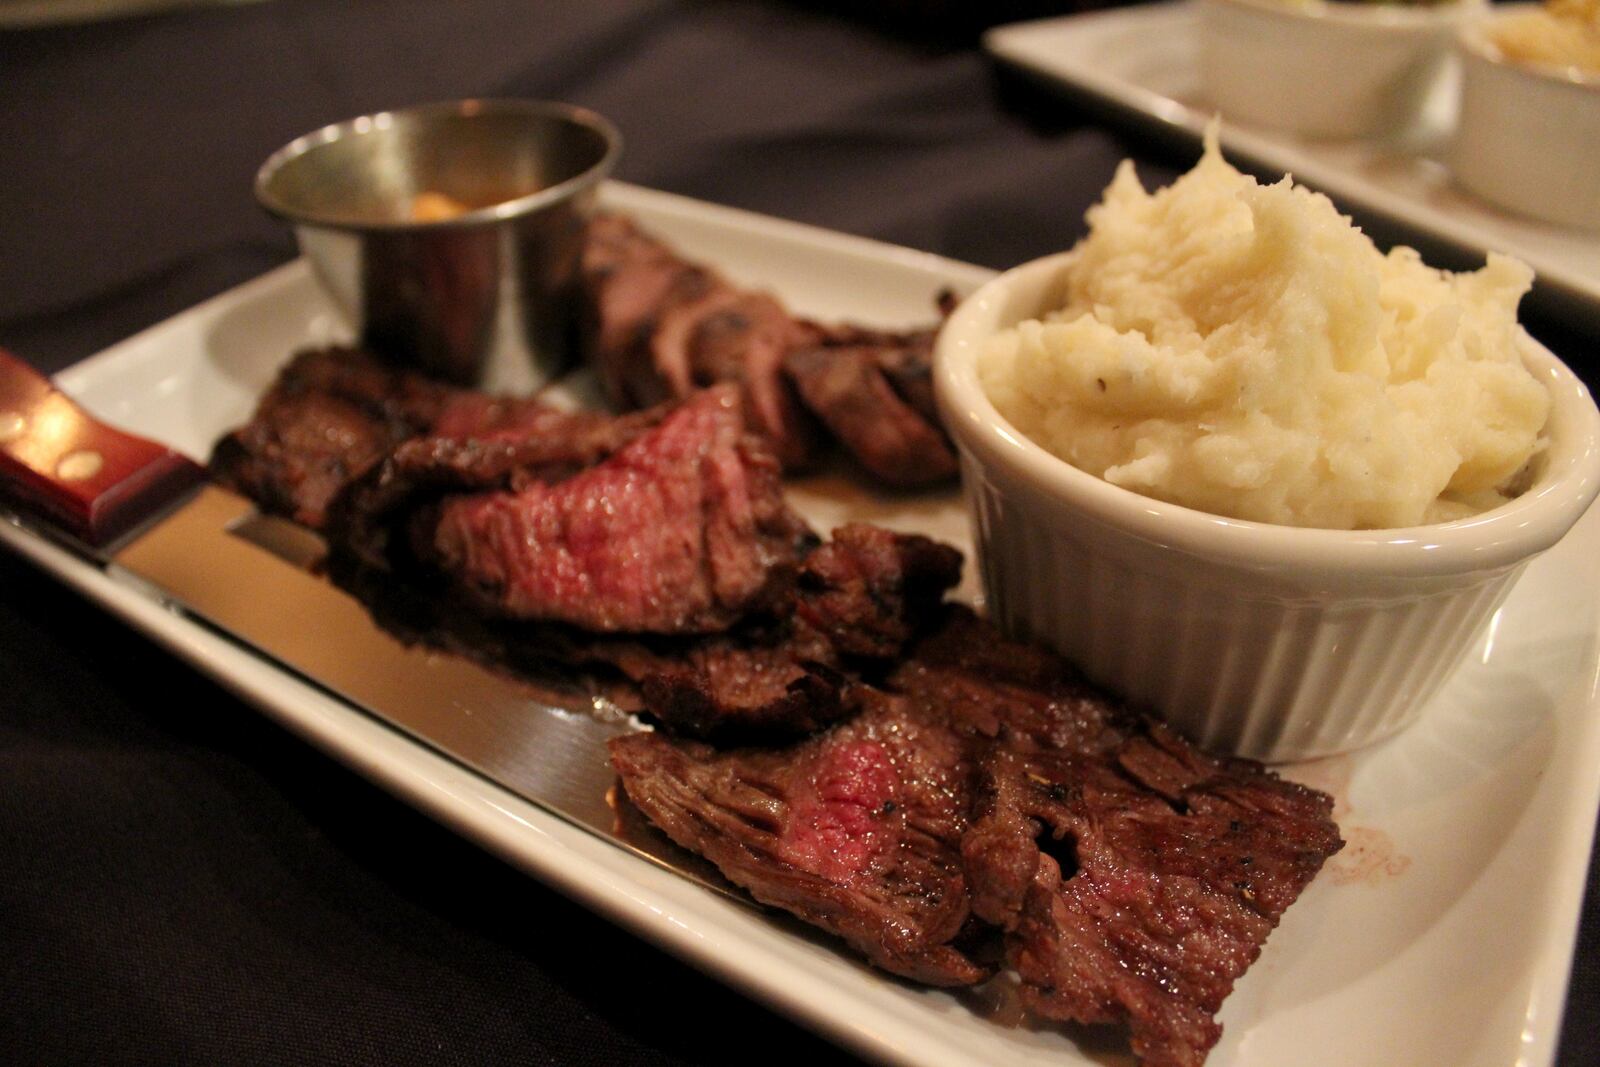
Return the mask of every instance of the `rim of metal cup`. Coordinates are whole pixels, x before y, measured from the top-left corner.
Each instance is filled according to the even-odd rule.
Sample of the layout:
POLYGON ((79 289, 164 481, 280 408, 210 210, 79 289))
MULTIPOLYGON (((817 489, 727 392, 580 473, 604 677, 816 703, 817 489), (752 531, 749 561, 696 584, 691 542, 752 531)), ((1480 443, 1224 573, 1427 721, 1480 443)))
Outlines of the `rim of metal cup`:
POLYGON ((581 106, 557 102, 499 98, 473 98, 425 104, 376 112, 330 124, 298 137, 271 154, 259 168, 254 183, 255 198, 268 212, 291 223, 354 232, 388 232, 463 229, 498 224, 568 198, 608 177, 622 151, 622 137, 615 125, 599 113, 581 106), (564 120, 598 134, 606 146, 599 161, 573 177, 521 196, 437 220, 355 218, 337 213, 306 211, 283 201, 271 191, 272 180, 284 166, 322 147, 351 136, 364 136, 389 129, 397 119, 454 115, 467 118, 486 113, 513 113, 564 120))

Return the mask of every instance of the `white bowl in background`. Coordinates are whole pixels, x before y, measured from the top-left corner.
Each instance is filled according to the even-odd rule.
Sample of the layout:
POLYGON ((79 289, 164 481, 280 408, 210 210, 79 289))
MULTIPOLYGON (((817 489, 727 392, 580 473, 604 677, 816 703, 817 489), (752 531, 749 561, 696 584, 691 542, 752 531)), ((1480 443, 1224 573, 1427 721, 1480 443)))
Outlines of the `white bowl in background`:
POLYGON ((1463 27, 1455 40, 1462 67, 1461 109, 1448 160, 1454 177, 1468 190, 1504 208, 1544 221, 1600 231, 1600 75, 1563 67, 1550 67, 1504 59, 1492 41, 1493 26, 1507 16, 1537 5, 1521 4, 1498 9, 1495 16, 1463 27))
POLYGON ((1296 133, 1315 138, 1342 139, 1402 133, 1415 123, 1447 67, 1453 37, 1460 25, 1485 10, 1485 0, 1450 0, 1427 6, 1350 2, 1338 0, 1201 0, 1199 42, 1203 92, 1225 120, 1296 133))
POLYGON ((1530 488, 1513 501, 1467 520, 1407 529, 1344 531, 1297 528, 1230 519, 1145 497, 1075 468, 1033 443, 999 414, 980 385, 976 364, 980 350, 997 331, 1059 307, 1068 252, 1008 270, 969 296, 945 322, 935 346, 935 385, 942 416, 958 448, 990 614, 1007 633, 1052 644, 1095 681, 1163 718, 1208 749, 1276 762, 1334 754, 1378 741, 1412 722, 1476 639, 1530 559, 1557 543, 1600 490, 1600 417, 1584 385, 1542 345, 1523 335, 1525 363, 1553 394, 1548 443, 1530 488))

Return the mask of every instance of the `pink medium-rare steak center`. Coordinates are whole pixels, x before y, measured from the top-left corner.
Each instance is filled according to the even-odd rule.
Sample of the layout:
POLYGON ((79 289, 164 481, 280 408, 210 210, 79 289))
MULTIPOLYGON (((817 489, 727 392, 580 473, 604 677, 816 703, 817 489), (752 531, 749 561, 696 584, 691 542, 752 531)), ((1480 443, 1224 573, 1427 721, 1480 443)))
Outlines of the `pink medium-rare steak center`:
POLYGON ((852 740, 823 749, 822 759, 792 804, 777 852, 780 858, 800 869, 811 871, 837 883, 867 872, 888 844, 883 819, 893 811, 900 778, 883 746, 869 740, 852 740))
POLYGON ((783 504, 776 461, 746 437, 735 390, 724 388, 699 393, 651 430, 592 468, 557 483, 534 482, 510 491, 449 497, 441 504, 429 539, 433 561, 491 611, 509 617, 561 621, 599 631, 682 633, 719 630, 761 603, 779 571, 792 568, 801 528, 783 504))

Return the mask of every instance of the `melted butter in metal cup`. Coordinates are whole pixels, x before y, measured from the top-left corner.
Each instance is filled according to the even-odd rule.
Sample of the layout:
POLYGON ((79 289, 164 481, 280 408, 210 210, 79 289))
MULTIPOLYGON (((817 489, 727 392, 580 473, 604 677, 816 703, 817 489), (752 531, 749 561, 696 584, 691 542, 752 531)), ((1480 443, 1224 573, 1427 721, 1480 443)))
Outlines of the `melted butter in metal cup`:
POLYGON ((268 210, 290 222, 318 280, 366 345, 391 360, 455 382, 509 392, 526 392, 557 376, 569 364, 574 346, 577 270, 583 230, 602 182, 620 155, 621 136, 603 116, 566 104, 514 100, 467 100, 374 114, 329 126, 291 142, 267 159, 256 179, 256 197, 268 210))

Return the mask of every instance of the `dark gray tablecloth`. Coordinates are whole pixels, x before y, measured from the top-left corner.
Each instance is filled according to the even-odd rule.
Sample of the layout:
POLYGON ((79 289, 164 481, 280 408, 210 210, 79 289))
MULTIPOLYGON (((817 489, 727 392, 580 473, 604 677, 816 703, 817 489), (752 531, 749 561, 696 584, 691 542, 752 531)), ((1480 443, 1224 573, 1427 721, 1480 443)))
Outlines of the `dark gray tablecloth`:
MULTIPOLYGON (((611 115, 629 140, 621 178, 999 267, 1067 246, 1081 231, 1081 216, 1125 154, 1140 158, 1148 182, 1165 182, 1194 156, 1097 122, 1075 103, 998 75, 967 34, 941 31, 964 5, 900 4, 895 18, 854 19, 805 5, 618 0, 606 2, 274 2, 0 36, 0 342, 53 371, 293 256, 287 233, 255 208, 248 192, 256 164, 285 140, 323 123, 395 105, 476 94, 569 99, 611 115)), ((832 1048, 509 870, 268 723, 233 697, 8 555, 0 562, 0 1060, 21 1063, 746 1063, 774 1054, 838 1062, 832 1048)), ((1596 907, 1589 903, 1565 1028, 1563 1065, 1600 1063, 1596 907)), ((1536 320, 1540 334, 1593 380, 1592 341, 1536 320)))

